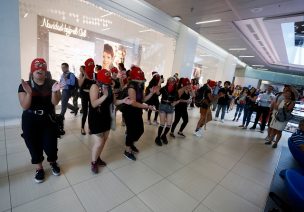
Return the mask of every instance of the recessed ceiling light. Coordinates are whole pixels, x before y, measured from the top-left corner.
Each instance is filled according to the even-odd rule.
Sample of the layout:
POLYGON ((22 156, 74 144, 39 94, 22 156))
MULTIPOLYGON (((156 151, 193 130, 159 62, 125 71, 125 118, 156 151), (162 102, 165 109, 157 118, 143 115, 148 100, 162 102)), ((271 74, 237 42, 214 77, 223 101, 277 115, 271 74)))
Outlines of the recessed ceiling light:
POLYGON ((264 67, 264 65, 251 65, 254 67, 264 67))
POLYGON ((207 56, 212 56, 209 54, 201 54, 200 56, 202 57, 207 56))
POLYGON ((177 21, 181 21, 183 19, 179 16, 174 16, 173 19, 177 21))
POLYGON ((256 56, 252 56, 242 55, 238 57, 243 58, 252 58, 256 56))
POLYGON ((210 20, 204 21, 196 22, 197 26, 199 24, 204 24, 209 23, 218 22, 222 20, 220 19, 213 19, 215 20, 210 20))
POLYGON ((110 28, 104 28, 106 29, 102 29, 102 31, 110 30, 110 28))
POLYGON ((26 13, 25 13, 23 17, 26 18, 28 16, 28 12, 26 13))
POLYGON ((153 31, 152 29, 151 29, 146 29, 148 30, 143 30, 139 31, 140 33, 153 31))
POLYGON ((248 50, 245 48, 231 48, 228 50, 233 51, 239 51, 248 50))

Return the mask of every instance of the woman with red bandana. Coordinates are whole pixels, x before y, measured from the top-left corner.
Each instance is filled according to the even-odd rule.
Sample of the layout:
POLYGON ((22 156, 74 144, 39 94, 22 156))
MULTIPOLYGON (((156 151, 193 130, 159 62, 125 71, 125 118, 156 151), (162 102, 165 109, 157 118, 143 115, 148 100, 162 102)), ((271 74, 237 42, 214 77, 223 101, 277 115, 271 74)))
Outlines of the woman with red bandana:
POLYGON ((171 128, 171 131, 170 136, 174 138, 175 138, 174 131, 181 118, 183 119, 183 123, 182 123, 178 132, 178 135, 185 137, 185 134, 184 136, 183 131, 186 126, 188 122, 188 112, 187 108, 189 103, 190 105, 191 101, 191 97, 195 96, 194 95, 194 93, 192 91, 191 83, 189 79, 187 78, 181 78, 178 87, 178 94, 180 101, 175 107, 175 116, 173 124, 171 128))
POLYGON ((89 92, 91 87, 95 82, 93 79, 94 68, 95 66, 94 62, 92 58, 90 58, 85 61, 85 66, 81 66, 80 69, 79 83, 81 99, 82 108, 83 114, 82 113, 81 133, 82 135, 86 135, 85 126, 86 119, 87 119, 90 101, 90 97, 89 92))
POLYGON ((122 100, 116 100, 115 95, 113 95, 113 91, 111 86, 112 82, 111 74, 107 69, 102 69, 97 73, 96 80, 96 84, 93 84, 90 89, 90 97, 89 122, 89 127, 92 134, 96 135, 94 144, 92 148, 92 154, 91 171, 96 174, 98 173, 98 166, 106 166, 106 164, 100 157, 101 154, 108 137, 111 126, 111 121, 112 121, 110 108, 112 108, 112 103, 119 104, 130 104, 131 102, 127 97, 122 100))
POLYGON ((144 131, 144 127, 142 115, 143 114, 142 109, 146 109, 155 110, 153 106, 142 103, 150 99, 155 92, 155 89, 151 89, 150 95, 144 96, 144 84, 145 80, 144 73, 140 68, 136 66, 132 66, 129 72, 129 81, 126 90, 126 94, 133 103, 129 105, 125 105, 122 111, 123 117, 125 121, 126 127, 126 147, 124 155, 127 159, 135 161, 136 159, 134 154, 139 152, 134 143, 138 141, 144 131))
POLYGON ((44 59, 40 58, 37 58, 32 61, 31 67, 30 80, 26 82, 22 80, 18 90, 18 95, 21 107, 23 108, 22 119, 22 129, 23 133, 22 136, 31 155, 31 162, 37 166, 36 171, 35 180, 38 184, 44 181, 45 173, 42 164, 44 159, 43 150, 47 156, 47 159, 50 163, 53 175, 57 176, 60 175, 60 169, 56 162, 58 158, 57 155, 57 128, 53 118, 55 114, 55 107, 59 102, 61 98, 60 90, 64 85, 46 77, 47 71, 47 65, 44 59))
POLYGON ((162 95, 161 102, 159 107, 160 119, 160 125, 158 129, 158 134, 155 140, 155 142, 158 146, 162 146, 162 142, 164 144, 168 144, 168 141, 166 136, 169 131, 171 127, 175 105, 179 103, 176 83, 176 79, 174 77, 170 77, 167 81, 167 84, 159 90, 160 95, 162 95))

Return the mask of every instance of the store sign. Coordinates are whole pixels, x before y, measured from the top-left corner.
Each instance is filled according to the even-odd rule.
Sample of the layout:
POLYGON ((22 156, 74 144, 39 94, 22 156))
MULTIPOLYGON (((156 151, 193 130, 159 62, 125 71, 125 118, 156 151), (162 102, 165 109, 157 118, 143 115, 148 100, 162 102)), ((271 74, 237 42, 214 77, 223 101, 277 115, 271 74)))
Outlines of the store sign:
POLYGON ((42 24, 39 26, 43 27, 57 31, 65 33, 66 36, 75 35, 73 36, 86 37, 87 35, 87 30, 86 30, 82 28, 70 26, 70 25, 56 21, 47 19, 48 18, 43 18, 42 24))

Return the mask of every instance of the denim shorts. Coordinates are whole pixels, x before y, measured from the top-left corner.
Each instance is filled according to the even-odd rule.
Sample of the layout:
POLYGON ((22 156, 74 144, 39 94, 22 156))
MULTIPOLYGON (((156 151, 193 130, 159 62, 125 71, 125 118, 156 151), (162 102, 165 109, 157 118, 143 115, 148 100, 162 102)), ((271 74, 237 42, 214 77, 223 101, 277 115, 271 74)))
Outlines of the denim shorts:
POLYGON ((167 104, 162 104, 162 102, 159 106, 159 112, 162 113, 166 113, 171 114, 169 113, 174 113, 174 106, 167 104))

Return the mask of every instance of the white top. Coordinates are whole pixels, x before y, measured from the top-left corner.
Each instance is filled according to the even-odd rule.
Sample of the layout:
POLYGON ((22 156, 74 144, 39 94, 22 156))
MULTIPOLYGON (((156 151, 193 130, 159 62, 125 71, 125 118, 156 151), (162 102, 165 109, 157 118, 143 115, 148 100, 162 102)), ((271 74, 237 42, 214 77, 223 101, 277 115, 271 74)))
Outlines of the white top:
POLYGON ((272 93, 269 93, 265 92, 267 93, 260 94, 258 98, 259 105, 263 107, 270 107, 271 105, 271 103, 275 97, 272 93))

